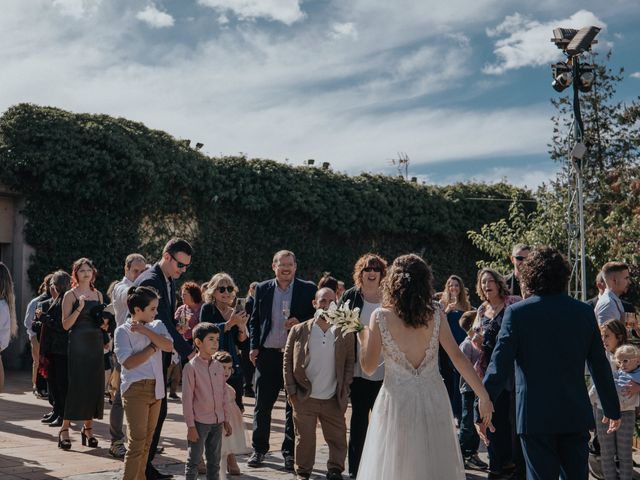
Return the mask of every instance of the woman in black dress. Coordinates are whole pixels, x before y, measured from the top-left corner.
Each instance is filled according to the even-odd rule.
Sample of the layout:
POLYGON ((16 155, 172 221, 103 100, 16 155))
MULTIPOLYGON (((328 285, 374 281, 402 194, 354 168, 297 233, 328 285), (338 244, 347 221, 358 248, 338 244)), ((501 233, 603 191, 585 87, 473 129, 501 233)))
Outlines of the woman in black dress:
POLYGON ((107 321, 100 324, 95 320, 95 312, 103 303, 103 296, 94 286, 97 271, 89 259, 82 258, 75 261, 72 267, 72 289, 65 294, 62 304, 63 328, 69 331, 68 356, 68 388, 62 428, 59 434, 58 447, 67 450, 71 447, 69 432, 71 421, 84 421, 81 432, 82 444, 97 448, 98 442, 92 433, 92 423, 94 418, 102 419, 103 414, 104 390, 103 330, 107 329, 107 321))

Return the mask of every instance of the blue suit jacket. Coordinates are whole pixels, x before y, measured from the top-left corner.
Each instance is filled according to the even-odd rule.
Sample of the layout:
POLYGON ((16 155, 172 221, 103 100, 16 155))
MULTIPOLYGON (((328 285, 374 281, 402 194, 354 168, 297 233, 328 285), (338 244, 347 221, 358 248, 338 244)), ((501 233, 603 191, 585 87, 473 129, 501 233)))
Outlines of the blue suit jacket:
POLYGON ((134 283, 135 286, 143 286, 152 287, 156 289, 160 297, 156 318, 161 320, 167 329, 173 340, 173 344, 174 348, 185 361, 192 352, 193 348, 176 329, 174 318, 176 307, 175 280, 171 279, 171 299, 168 296, 165 277, 158 263, 156 263, 153 267, 145 271, 138 277, 134 283))
POLYGON ((590 371, 601 401, 605 415, 612 419, 620 419, 620 409, 610 365, 607 359, 593 310, 589 305, 574 299, 565 294, 543 296, 534 296, 507 308, 495 348, 484 379, 484 384, 492 400, 498 397, 515 368, 516 392, 517 432, 523 434, 553 434, 583 432, 594 427, 593 412, 585 382, 585 361, 590 371))
MULTIPOLYGON (((276 279, 272 279, 257 284, 253 307, 249 323, 250 325, 250 341, 251 349, 258 349, 262 347, 271 329, 272 321, 272 310, 274 293, 276 286, 276 279)), ((308 320, 314 316, 315 310, 312 304, 317 288, 313 282, 301 280, 296 278, 293 283, 292 299, 290 309, 290 316, 296 318, 301 322, 308 320)))

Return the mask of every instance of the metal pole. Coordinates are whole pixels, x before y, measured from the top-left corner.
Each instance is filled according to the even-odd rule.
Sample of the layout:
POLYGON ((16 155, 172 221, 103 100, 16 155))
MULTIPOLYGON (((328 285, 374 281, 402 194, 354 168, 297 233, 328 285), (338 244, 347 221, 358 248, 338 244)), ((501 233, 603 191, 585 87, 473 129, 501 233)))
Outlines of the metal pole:
MULTIPOLYGON (((580 265, 579 280, 580 278, 580 296, 582 301, 586 301, 586 248, 585 235, 584 212, 583 181, 583 169, 582 160, 574 158, 573 163, 576 172, 578 220, 579 227, 580 241, 579 247, 580 251, 579 257, 580 265)), ((573 88, 574 96, 573 100, 574 122, 574 136, 576 144, 582 143, 584 130, 580 106, 578 85, 580 72, 578 55, 573 58, 573 88)))

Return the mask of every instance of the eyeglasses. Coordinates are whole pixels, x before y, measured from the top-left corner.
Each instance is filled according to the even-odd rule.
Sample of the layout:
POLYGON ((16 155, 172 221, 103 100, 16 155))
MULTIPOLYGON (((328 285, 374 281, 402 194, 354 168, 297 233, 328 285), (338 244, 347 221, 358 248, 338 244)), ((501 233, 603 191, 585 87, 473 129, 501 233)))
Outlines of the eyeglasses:
POLYGON ((623 364, 629 363, 630 362, 634 360, 636 360, 636 358, 621 358, 623 359, 618 359, 618 363, 623 364))
POLYGON ((365 267, 364 269, 363 267, 363 272, 367 272, 368 273, 373 272, 380 273, 382 272, 382 268, 378 267, 365 267))
POLYGON ((179 261, 176 258, 173 254, 169 253, 169 254, 171 257, 176 263, 178 268, 183 269, 181 268, 188 269, 191 265, 190 263, 186 264, 179 261))
POLYGON ((233 293, 235 289, 233 286, 221 286, 216 288, 216 290, 220 293, 224 293, 225 291, 229 293, 233 293))
POLYGON ((527 258, 524 256, 514 256, 513 258, 518 261, 523 261, 527 258))

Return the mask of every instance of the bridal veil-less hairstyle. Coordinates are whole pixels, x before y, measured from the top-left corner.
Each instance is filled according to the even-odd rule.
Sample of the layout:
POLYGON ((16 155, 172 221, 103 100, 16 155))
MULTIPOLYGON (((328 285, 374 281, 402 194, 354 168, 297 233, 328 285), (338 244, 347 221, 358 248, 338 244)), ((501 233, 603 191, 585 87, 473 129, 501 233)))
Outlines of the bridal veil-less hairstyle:
POLYGON ((17 333, 17 322, 15 304, 14 284, 10 272, 4 263, 0 262, 0 300, 5 300, 9 308, 10 324, 10 333, 11 337, 15 337, 17 333))
POLYGON ((525 260, 520 268, 521 281, 526 287, 527 292, 533 295, 551 295, 567 292, 571 271, 571 267, 563 254, 556 249, 548 246, 542 246, 534 249, 525 260))
POLYGON ((59 270, 51 274, 50 281, 55 288, 58 294, 58 298, 56 299, 55 303, 61 303, 64 296, 66 292, 70 289, 71 283, 71 277, 65 270, 59 270))
POLYGON ((130 314, 135 314, 135 307, 137 307, 141 310, 144 310, 154 299, 159 301, 159 296, 157 291, 155 288, 146 286, 131 286, 127 292, 127 306, 130 314))
POLYGON ((393 308, 406 325, 416 328, 427 325, 433 317, 436 308, 433 299, 434 292, 433 287, 433 277, 432 270, 420 256, 413 254, 407 254, 395 259, 382 283, 383 291, 383 305, 393 308))

